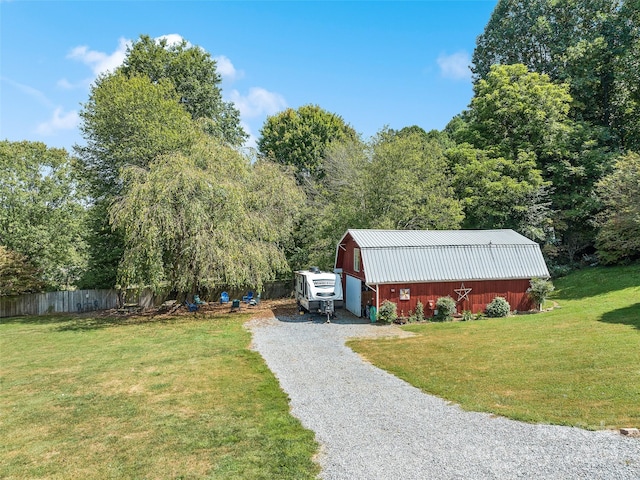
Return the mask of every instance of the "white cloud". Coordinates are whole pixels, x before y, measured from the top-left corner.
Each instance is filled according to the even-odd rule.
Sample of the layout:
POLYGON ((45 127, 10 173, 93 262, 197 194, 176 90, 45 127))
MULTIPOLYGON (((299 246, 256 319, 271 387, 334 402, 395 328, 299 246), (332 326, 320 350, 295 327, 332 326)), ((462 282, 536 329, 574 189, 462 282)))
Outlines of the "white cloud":
POLYGON ((7 83, 20 91, 25 94, 31 97, 43 105, 50 108, 54 105, 43 92, 28 85, 22 84, 14 81, 9 78, 5 77, 0 77, 1 80, 7 83))
POLYGON ((43 135, 48 136, 52 135, 61 130, 72 130, 79 124, 79 116, 76 110, 65 113, 62 107, 57 107, 54 111, 50 120, 39 124, 36 130, 37 133, 43 135))
POLYGON ((236 90, 231 90, 230 99, 233 102, 243 118, 254 118, 263 115, 271 115, 287 107, 287 103, 282 95, 272 92, 260 87, 252 87, 249 91, 248 95, 243 96, 236 90))
MULTIPOLYGON (((66 57, 80 61, 91 68, 95 77, 103 73, 111 72, 121 65, 126 57, 127 48, 131 46, 133 42, 130 39, 120 38, 116 50, 110 54, 90 49, 88 46, 78 46, 72 49, 66 57)), ((178 34, 167 34, 155 38, 156 43, 164 39, 169 46, 179 44, 184 40, 182 36, 178 34)), ((65 88, 74 88, 80 84, 73 84, 64 79, 58 81, 58 86, 65 88)), ((187 47, 193 46, 188 42, 186 42, 187 47)), ((86 81, 81 84, 87 86, 86 81)))
POLYGON ((70 90, 75 88, 75 85, 70 82, 65 78, 61 78, 63 79, 58 80, 57 85, 59 87, 66 90, 70 90))
POLYGON ((78 60, 91 68, 96 77, 103 73, 112 71, 122 64, 125 58, 127 47, 131 45, 131 41, 120 37, 117 49, 110 54, 89 49, 87 46, 80 46, 73 48, 66 58, 78 60))
MULTIPOLYGON (((158 42, 163 39, 166 40, 168 46, 177 45, 181 43, 184 39, 181 35, 177 34, 167 34, 155 38, 154 41, 158 42)), ((187 41, 186 45, 188 48, 192 47, 191 43, 187 41)))
POLYGON ((217 71, 221 76, 225 80, 234 81, 244 76, 244 72, 240 70, 236 70, 230 59, 223 55, 221 55, 213 58, 216 62, 216 67, 217 71))
POLYGON ((437 62, 440 68, 441 75, 445 78, 456 80, 465 80, 471 78, 471 71, 469 67, 471 61, 468 53, 464 51, 462 51, 449 55, 442 54, 438 57, 437 62))
POLYGON ((60 88, 64 90, 85 89, 89 88, 94 78, 88 78, 74 83, 69 81, 65 78, 61 78, 63 79, 58 80, 56 84, 58 88, 60 88))

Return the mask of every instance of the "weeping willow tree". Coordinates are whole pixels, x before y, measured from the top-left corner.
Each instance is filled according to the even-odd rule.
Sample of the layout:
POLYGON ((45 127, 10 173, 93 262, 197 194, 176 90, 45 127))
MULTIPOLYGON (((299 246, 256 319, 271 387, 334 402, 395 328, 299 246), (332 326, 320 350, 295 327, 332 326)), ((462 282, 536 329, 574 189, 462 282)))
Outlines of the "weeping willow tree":
POLYGON ((288 271, 288 265, 283 252, 291 234, 299 206, 303 204, 303 194, 296 185, 293 176, 275 165, 264 162, 253 164, 239 152, 211 138, 204 137, 188 150, 158 157, 145 168, 134 166, 127 167, 121 172, 125 187, 122 196, 110 207, 110 218, 113 226, 124 232, 125 250, 119 269, 120 285, 149 285, 156 288, 164 284, 180 292, 194 291, 202 287, 226 286, 262 288, 263 284, 288 271))

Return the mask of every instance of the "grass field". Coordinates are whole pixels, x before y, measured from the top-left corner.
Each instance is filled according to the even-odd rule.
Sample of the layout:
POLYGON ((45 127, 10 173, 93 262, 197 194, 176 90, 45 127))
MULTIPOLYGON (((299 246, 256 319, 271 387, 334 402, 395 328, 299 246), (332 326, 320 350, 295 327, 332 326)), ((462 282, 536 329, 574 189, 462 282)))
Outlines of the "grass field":
POLYGON ((0 323, 1 386, 0 391, 0 479, 36 478, 59 479, 191 479, 211 478, 238 479, 294 479, 315 478, 320 468, 311 460, 317 449, 313 433, 304 429, 289 413, 288 399, 258 354, 248 349, 250 334, 241 326, 247 315, 209 317, 201 314, 163 318, 120 319, 58 316, 3 319, 0 323))
POLYGON ((403 327, 415 333, 415 337, 404 339, 351 341, 348 345, 378 366, 402 378, 425 391, 456 403, 468 410, 489 412, 523 421, 577 426, 588 429, 640 427, 640 265, 626 267, 585 269, 557 280, 553 299, 560 307, 546 313, 464 322, 422 324, 403 327))

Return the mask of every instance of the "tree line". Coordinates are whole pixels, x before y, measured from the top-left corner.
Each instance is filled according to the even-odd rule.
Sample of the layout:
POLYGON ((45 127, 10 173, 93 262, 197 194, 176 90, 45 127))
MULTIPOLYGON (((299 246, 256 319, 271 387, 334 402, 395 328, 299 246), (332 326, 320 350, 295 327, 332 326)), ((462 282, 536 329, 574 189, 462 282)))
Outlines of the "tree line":
POLYGON ((473 55, 474 95, 470 104, 441 131, 426 132, 416 125, 396 130, 384 127, 373 138, 364 139, 340 116, 313 104, 283 111, 267 118, 261 130, 255 157, 240 148, 247 138, 234 105, 223 100, 215 61, 205 50, 187 43, 171 44, 142 35, 129 49, 121 67, 96 79, 81 112, 81 131, 85 142, 70 153, 35 142, 0 142, 0 294, 75 287, 152 286, 168 285, 178 292, 192 292, 221 285, 256 288, 295 269, 314 265, 331 268, 338 238, 349 228, 415 229, 512 228, 539 242, 553 271, 560 272, 584 262, 625 263, 640 257, 640 2, 603 0, 536 0, 529 2, 500 0, 478 41, 473 55))

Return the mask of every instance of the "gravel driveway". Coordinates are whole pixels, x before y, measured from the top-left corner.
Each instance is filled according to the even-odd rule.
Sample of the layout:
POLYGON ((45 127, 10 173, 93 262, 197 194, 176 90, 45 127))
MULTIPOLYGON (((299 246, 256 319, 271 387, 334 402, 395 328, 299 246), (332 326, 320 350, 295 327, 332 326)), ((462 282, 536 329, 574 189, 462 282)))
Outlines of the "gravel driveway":
POLYGON ((322 449, 318 458, 322 469, 321 478, 328 479, 506 479, 518 478, 545 479, 640 479, 640 439, 625 437, 615 432, 605 431, 591 432, 575 428, 528 424, 480 413, 467 412, 436 397, 423 393, 405 382, 365 362, 344 344, 347 338, 397 334, 401 330, 392 326, 376 326, 362 322, 341 311, 337 320, 329 324, 308 315, 255 320, 247 324, 253 333, 253 346, 264 358, 291 400, 292 412, 306 427, 314 431, 322 449))

